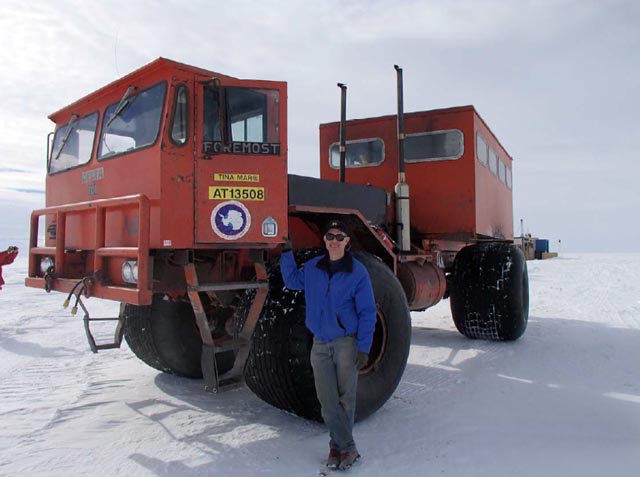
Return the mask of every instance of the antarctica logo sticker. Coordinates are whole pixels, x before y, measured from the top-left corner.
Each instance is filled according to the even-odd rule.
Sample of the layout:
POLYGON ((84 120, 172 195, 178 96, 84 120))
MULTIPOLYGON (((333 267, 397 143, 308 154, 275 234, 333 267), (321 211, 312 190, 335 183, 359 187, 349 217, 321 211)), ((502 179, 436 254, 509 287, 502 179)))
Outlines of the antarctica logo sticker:
POLYGON ((227 201, 219 204, 213 209, 211 216, 211 226, 213 230, 217 235, 226 240, 236 240, 244 236, 249 230, 251 223, 251 216, 249 211, 242 203, 235 201, 227 201))

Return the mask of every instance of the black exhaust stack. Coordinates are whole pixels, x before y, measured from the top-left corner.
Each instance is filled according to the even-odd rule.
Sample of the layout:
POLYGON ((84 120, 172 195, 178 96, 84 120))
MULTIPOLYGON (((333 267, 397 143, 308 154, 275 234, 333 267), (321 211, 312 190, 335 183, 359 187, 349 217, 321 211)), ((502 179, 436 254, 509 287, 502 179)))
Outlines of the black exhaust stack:
POLYGON ((399 182, 405 182, 404 174, 405 170, 404 139, 405 139, 404 130, 403 92, 403 70, 397 65, 393 65, 397 73, 397 123, 398 145, 398 178, 399 182))
POLYGON ((347 85, 340 83, 336 84, 341 90, 341 109, 340 132, 340 157, 339 182, 345 182, 346 170, 346 103, 347 85))
POLYGON ((410 229, 410 214, 409 187, 405 179, 404 142, 405 137, 404 130, 403 91, 403 86, 402 69, 398 65, 394 65, 397 75, 397 101, 398 105, 397 120, 398 148, 398 182, 395 187, 396 211, 396 237, 401 251, 407 252, 411 250, 410 229))

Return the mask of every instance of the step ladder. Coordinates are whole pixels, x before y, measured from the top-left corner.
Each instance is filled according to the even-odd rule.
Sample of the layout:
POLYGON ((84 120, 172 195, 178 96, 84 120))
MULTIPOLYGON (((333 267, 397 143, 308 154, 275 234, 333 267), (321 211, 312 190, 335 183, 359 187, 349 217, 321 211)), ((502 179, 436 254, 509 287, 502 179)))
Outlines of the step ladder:
POLYGON ((89 313, 80 296, 78 296, 78 301, 77 303, 84 312, 83 322, 86 335, 90 348, 93 353, 99 353, 97 351, 120 348, 124 333, 124 319, 121 312, 120 317, 114 318, 91 318, 89 313), (107 321, 117 321, 113 341, 98 344, 95 339, 91 331, 90 326, 90 322, 103 322, 107 321))
POLYGON ((267 295, 268 289, 268 281, 265 263, 257 260, 255 263, 256 281, 200 284, 197 275, 194 263, 188 263, 184 265, 188 294, 202 341, 201 365, 206 391, 218 393, 221 388, 240 384, 243 379, 244 366, 250 350, 251 338, 267 295), (206 316, 199 292, 213 292, 243 289, 256 289, 256 294, 249 308, 246 319, 240 331, 234 333, 232 338, 214 340, 206 316), (233 368, 223 374, 219 374, 215 355, 234 350, 236 354, 233 368))

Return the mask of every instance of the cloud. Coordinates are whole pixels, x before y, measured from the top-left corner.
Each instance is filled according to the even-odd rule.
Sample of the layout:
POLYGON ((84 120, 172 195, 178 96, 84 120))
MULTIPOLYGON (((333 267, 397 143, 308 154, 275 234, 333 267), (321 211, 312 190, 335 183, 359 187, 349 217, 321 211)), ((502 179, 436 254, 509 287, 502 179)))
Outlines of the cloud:
POLYGON ((0 173, 24 173, 29 171, 22 169, 16 169, 8 167, 0 167, 0 173))
POLYGON ((45 194, 45 190, 43 189, 33 189, 15 188, 8 188, 9 190, 13 190, 13 191, 25 193, 30 194, 45 194))
POLYGON ((24 201, 28 209, 44 187, 47 139, 54 126, 47 115, 160 56, 243 78, 288 80, 289 170, 294 173, 318 175, 318 123, 337 120, 339 113, 338 81, 349 84, 348 118, 375 116, 395 113, 395 74, 392 64, 400 64, 405 70, 405 107, 408 112, 473 103, 514 159, 514 189, 517 218, 524 217, 550 235, 555 227, 587 228, 578 218, 589 208, 617 219, 639 237, 640 226, 619 215, 623 203, 640 209, 640 199, 631 178, 640 176, 635 143, 640 135, 640 96, 635 92, 640 81, 640 3, 629 0, 544 0, 540 1, 464 0, 445 1, 405 0, 390 2, 378 0, 309 2, 279 1, 189 2, 108 0, 88 3, 79 0, 33 1, 4 0, 0 5, 0 59, 4 69, 0 79, 0 201, 24 201), (563 212, 542 209, 538 204, 562 204, 563 212))

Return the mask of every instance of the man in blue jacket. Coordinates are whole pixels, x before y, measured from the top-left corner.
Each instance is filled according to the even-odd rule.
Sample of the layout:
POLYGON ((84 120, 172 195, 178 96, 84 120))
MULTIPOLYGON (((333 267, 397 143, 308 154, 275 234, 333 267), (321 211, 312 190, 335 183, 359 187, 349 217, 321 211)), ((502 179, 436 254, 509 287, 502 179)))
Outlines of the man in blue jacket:
POLYGON ((281 256, 281 271, 286 287, 293 290, 304 290, 306 303, 306 326, 314 336, 311 358, 316 390, 321 407, 322 417, 330 432, 330 451, 326 465, 330 468, 348 469, 360 457, 353 436, 358 371, 366 366, 372 342, 376 319, 376 306, 370 278, 365 266, 351 255, 349 248, 350 237, 346 225, 339 221, 331 221, 323 237, 326 253, 308 261, 299 269, 289 245, 281 256))

